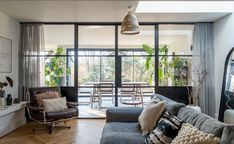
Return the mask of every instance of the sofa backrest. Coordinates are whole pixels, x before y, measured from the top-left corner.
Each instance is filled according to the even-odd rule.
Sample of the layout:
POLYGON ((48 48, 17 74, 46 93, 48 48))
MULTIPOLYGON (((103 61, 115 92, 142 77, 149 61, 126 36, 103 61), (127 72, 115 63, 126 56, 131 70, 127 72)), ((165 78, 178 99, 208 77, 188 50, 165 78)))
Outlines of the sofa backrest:
POLYGON ((224 139, 225 136, 225 139, 234 140, 234 137, 228 133, 234 133, 229 130, 232 128, 229 128, 230 126, 215 119, 203 113, 197 111, 193 109, 188 107, 184 107, 179 110, 177 117, 178 117, 184 121, 184 122, 189 123, 196 127, 200 130, 207 133, 212 134, 213 134, 221 139, 221 144, 226 144, 226 142, 222 142, 224 139), (225 132, 224 130, 225 128, 225 132))

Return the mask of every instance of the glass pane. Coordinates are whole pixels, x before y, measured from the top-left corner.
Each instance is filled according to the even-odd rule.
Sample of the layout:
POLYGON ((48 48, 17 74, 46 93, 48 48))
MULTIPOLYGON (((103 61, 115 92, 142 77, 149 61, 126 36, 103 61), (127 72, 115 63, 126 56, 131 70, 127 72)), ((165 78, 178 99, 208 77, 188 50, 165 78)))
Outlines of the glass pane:
POLYGON ((70 56, 68 57, 44 57, 40 59, 40 86, 46 86, 50 87, 61 86, 74 86, 74 57, 70 56))
POLYGON ((107 57, 102 56, 100 60, 101 60, 100 65, 101 63, 101 82, 114 82, 115 74, 115 57, 112 56, 112 57, 105 56, 107 57))
POLYGON ((158 71, 159 86, 186 86, 191 85, 191 79, 192 61, 192 57, 188 57, 170 56, 160 56, 159 59, 159 73, 158 71))
POLYGON ((99 82, 100 80, 100 57, 92 57, 87 56, 83 57, 79 57, 78 60, 79 65, 78 68, 78 75, 79 73, 78 81, 80 86, 85 85, 87 85, 92 82, 99 82))
POLYGON ((159 54, 164 55, 192 55, 192 48, 193 32, 194 26, 192 25, 159 25, 159 54))
POLYGON ((153 50, 153 54, 152 52, 151 55, 154 54, 154 26, 140 26, 140 34, 134 35, 122 35, 120 32, 121 28, 119 25, 118 29, 118 33, 119 39, 118 43, 119 51, 119 55, 144 55, 149 54, 143 49, 143 45, 145 45, 149 47, 153 50))
POLYGON ((145 83, 145 85, 150 86, 148 85, 153 86, 155 85, 154 71, 155 71, 154 67, 155 59, 153 56, 149 56, 147 57, 134 57, 134 78, 135 82, 138 82, 145 83), (148 66, 149 64, 149 68, 148 66))
POLYGON ((67 51, 75 49, 74 48, 74 25, 44 25, 44 29, 45 47, 45 52, 42 54, 55 55, 74 55, 74 53, 70 53, 67 51))
POLYGON ((91 26, 79 26, 79 48, 81 49, 85 48, 102 49, 109 49, 109 48, 113 49, 115 46, 115 27, 113 26, 97 26, 93 25, 91 26))
MULTIPOLYGON (((83 111, 87 111, 95 113, 94 109, 98 110, 96 112, 105 114, 105 112, 101 112, 101 109, 108 107, 112 107, 114 104, 114 98, 115 64, 115 26, 109 26, 94 25, 90 26, 79 26, 79 35, 78 58, 78 74, 79 92, 78 94, 79 98, 79 102, 87 106, 78 106, 83 111)), ((93 117, 91 113, 90 115, 85 117, 93 117)))

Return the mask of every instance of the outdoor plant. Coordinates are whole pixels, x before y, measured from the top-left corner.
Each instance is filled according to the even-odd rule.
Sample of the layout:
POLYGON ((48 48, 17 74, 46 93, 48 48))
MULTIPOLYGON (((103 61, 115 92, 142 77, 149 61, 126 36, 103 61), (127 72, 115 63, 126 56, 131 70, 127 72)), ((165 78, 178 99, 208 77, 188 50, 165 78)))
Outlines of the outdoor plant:
POLYGON ((66 68, 65 65, 66 60, 65 57, 61 57, 60 55, 64 55, 65 53, 65 49, 63 47, 59 47, 55 50, 57 51, 51 50, 47 53, 50 55, 56 55, 53 57, 49 58, 47 63, 46 63, 44 72, 45 72, 46 81, 45 82, 46 86, 51 86, 51 87, 55 86, 59 86, 63 85, 63 84, 65 80, 65 75, 67 74, 68 76, 70 73, 70 68, 66 68), (66 74, 64 73, 66 72, 66 74))
MULTIPOLYGON (((159 82, 165 84, 163 85, 168 85, 169 80, 173 78, 172 63, 170 63, 170 62, 167 55, 168 53, 168 46, 166 45, 161 45, 159 48, 159 54, 162 55, 159 60, 158 77, 159 82)), ((147 60, 146 58, 145 66, 146 70, 150 72, 149 77, 149 84, 152 85, 153 81, 153 77, 155 66, 153 58, 154 58, 153 56, 155 52, 154 48, 151 47, 151 46, 144 44, 142 46, 145 51, 147 54, 147 60)))
MULTIPOLYGON (((188 59, 187 58, 175 57, 172 58, 168 57, 168 45, 160 45, 159 48, 159 55, 158 79, 160 84, 163 85, 168 86, 170 82, 171 83, 176 86, 186 86, 188 85, 188 81, 182 80, 180 76, 179 77, 175 77, 175 71, 176 71, 180 74, 187 66, 188 59)), ((150 72, 149 77, 149 84, 152 85, 155 66, 153 59, 154 58, 153 56, 155 52, 153 48, 151 46, 144 44, 142 46, 144 50, 147 54, 147 58, 145 62, 145 69, 150 72)), ((187 78, 187 73, 186 76, 185 78, 187 78)))

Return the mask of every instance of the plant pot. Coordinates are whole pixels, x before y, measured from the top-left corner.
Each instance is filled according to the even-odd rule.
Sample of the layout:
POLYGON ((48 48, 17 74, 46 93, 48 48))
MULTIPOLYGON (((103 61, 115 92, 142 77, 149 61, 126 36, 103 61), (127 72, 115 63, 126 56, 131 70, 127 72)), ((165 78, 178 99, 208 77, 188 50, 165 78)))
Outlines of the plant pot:
POLYGON ((5 91, 4 90, 0 90, 0 98, 6 97, 5 96, 5 91))

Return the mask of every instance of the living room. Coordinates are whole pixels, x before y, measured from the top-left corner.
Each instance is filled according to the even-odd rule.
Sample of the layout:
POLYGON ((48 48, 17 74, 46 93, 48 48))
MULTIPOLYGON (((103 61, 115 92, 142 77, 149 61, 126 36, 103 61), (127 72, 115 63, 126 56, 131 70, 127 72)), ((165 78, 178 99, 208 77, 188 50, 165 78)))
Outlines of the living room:
POLYGON ((234 144, 234 125, 233 76, 233 56, 234 44, 233 40, 234 10, 234 1, 202 1, 198 0, 184 1, 137 0, 109 1, 93 0, 89 1, 79 0, 0 0, 0 123, 0 143, 7 144, 22 143, 39 144, 43 143, 88 144, 134 144, 189 143, 193 144, 211 143, 234 144))

